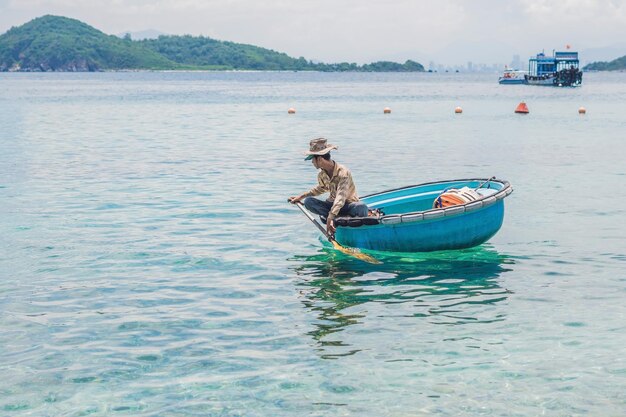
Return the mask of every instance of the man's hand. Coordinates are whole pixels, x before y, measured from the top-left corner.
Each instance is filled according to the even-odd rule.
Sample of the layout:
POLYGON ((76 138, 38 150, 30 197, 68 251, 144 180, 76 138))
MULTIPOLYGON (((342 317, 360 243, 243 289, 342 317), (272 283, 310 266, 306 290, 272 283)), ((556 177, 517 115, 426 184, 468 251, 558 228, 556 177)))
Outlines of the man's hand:
POLYGON ((334 225, 333 218, 330 217, 332 216, 328 216, 326 224, 327 232, 329 236, 334 237, 335 231, 336 231, 336 227, 334 225))
POLYGON ((289 197, 288 201, 292 204, 295 204, 299 202, 301 203, 303 198, 303 196, 301 195, 299 196, 295 196, 289 197))

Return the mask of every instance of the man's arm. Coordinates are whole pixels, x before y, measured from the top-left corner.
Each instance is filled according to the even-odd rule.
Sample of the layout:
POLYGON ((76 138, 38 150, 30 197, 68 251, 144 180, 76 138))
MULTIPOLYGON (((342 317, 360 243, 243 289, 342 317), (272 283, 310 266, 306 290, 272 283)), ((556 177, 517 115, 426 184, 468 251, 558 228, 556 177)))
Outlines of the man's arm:
POLYGON ((290 197, 289 200, 292 204, 299 202, 303 199, 310 196, 316 196, 324 193, 328 191, 327 187, 323 183, 321 180, 320 175, 318 175, 318 184, 310 190, 298 196, 290 197))
POLYGON ((346 201, 348 194, 349 187, 351 180, 350 175, 345 177, 341 178, 338 184, 337 190, 334 202, 328 215, 326 224, 327 232, 330 236, 334 236, 336 229, 334 224, 334 220, 337 216, 344 205, 346 201))
POLYGON ((332 233, 328 226, 332 226, 333 232, 334 234, 334 226, 332 222, 339 213, 341 209, 345 204, 348 195, 351 179, 349 175, 348 175, 340 179, 337 189, 335 199, 328 216, 327 221, 327 228, 329 233, 332 233))

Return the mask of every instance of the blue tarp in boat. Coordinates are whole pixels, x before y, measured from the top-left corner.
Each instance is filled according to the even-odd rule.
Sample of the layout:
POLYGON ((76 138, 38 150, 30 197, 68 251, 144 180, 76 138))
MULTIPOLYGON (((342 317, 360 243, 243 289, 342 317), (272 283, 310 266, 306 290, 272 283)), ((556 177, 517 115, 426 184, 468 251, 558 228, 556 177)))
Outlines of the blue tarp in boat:
POLYGON ((372 250, 402 252, 423 252, 467 248, 482 244, 495 235, 502 225, 504 214, 504 200, 513 190, 508 181, 495 179, 461 179, 420 184, 376 193, 362 198, 370 209, 378 209, 385 214, 376 219, 371 218, 338 218, 335 238, 342 245, 372 250), (445 190, 463 188, 476 189, 481 196, 478 200, 466 204, 433 209, 433 202, 445 190))

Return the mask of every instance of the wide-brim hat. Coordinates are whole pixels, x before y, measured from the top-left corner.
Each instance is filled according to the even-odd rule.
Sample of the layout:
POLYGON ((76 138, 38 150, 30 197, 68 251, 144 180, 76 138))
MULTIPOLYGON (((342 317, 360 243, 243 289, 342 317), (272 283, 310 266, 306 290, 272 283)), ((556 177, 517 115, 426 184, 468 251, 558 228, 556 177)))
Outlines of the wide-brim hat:
POLYGON ((303 152, 306 156, 305 160, 309 160, 316 156, 324 155, 333 150, 338 149, 337 145, 329 144, 325 138, 317 138, 310 141, 310 147, 309 151, 303 152))

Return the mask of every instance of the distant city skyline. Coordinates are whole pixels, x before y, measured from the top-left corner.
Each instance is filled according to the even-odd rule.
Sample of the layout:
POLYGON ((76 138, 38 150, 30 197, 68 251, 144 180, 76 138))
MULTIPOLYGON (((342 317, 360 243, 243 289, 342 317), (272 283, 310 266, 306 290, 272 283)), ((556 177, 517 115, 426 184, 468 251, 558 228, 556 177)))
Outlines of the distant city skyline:
POLYGON ((519 55, 521 63, 540 51, 563 50, 568 44, 581 53, 581 63, 599 60, 609 60, 626 55, 626 0, 563 0, 556 2, 545 0, 476 0, 472 2, 461 0, 436 0, 418 2, 401 0, 388 4, 376 1, 358 0, 304 2, 295 0, 270 0, 262 3, 249 0, 231 0, 226 2, 214 0, 91 0, 0 0, 0 33, 45 14, 61 15, 80 20, 108 34, 154 30, 173 35, 202 35, 222 40, 251 44, 286 53, 291 56, 330 63, 343 61, 361 63, 383 60, 402 62, 408 59, 420 62, 427 68, 430 61, 446 67, 465 66, 471 61, 476 67, 509 64, 512 56, 519 55))

